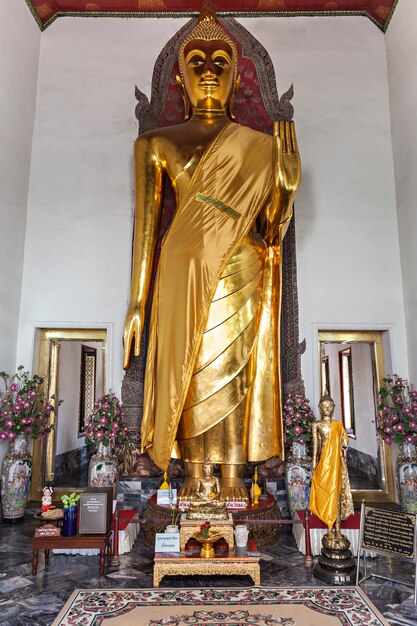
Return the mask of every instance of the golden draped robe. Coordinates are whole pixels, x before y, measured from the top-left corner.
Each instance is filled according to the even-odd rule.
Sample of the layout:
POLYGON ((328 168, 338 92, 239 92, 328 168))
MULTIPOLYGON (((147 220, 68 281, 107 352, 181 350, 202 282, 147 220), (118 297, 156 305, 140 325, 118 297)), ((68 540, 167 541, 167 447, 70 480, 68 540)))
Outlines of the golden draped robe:
POLYGON ((268 205, 272 187, 272 140, 270 136, 230 122, 218 134, 205 150, 163 242, 155 281, 145 379, 142 447, 160 468, 167 468, 171 456, 182 456, 187 461, 203 462, 208 454, 213 462, 241 463, 264 460, 282 452, 282 432, 279 367, 278 322, 280 296, 279 249, 273 246, 267 247, 262 238, 251 230, 261 209, 268 205), (233 437, 231 458, 225 459, 219 449, 223 437, 233 437))
POLYGON ((346 461, 342 449, 343 438, 347 435, 342 422, 332 421, 329 434, 321 452, 319 461, 313 475, 310 496, 310 510, 320 518, 327 526, 331 527, 335 524, 339 509, 339 501, 341 520, 348 518, 354 512, 346 461))

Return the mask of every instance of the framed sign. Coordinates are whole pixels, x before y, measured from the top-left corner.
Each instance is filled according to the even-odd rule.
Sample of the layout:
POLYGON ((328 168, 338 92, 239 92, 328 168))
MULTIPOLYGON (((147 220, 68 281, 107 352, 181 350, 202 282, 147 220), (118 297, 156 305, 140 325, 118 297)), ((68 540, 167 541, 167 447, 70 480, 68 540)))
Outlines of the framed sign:
POLYGON ((180 533, 156 533, 155 538, 155 553, 180 553, 180 533))
MULTIPOLYGON (((362 502, 356 584, 358 584, 371 576, 388 580, 393 580, 388 577, 372 574, 367 575, 366 558, 366 551, 370 551, 416 563, 414 586, 414 603, 417 604, 417 571, 416 548, 416 515, 402 511, 368 506, 362 502), (364 574, 361 580, 359 569, 361 556, 363 556, 364 574)), ((409 584, 404 581, 403 584, 409 584)))

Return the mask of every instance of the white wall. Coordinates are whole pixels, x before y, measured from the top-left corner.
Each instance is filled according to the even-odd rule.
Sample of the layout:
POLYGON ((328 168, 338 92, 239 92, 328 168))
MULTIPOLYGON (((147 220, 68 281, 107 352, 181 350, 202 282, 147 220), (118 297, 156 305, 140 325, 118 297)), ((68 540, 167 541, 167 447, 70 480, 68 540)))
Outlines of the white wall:
POLYGON ((300 338, 306 337, 308 347, 301 363, 307 394, 316 407, 320 397, 316 324, 326 327, 333 324, 337 328, 371 328, 377 325, 392 324, 396 342, 395 353, 401 368, 407 368, 407 359, 392 155, 384 36, 367 18, 348 18, 242 20, 244 26, 260 39, 269 52, 274 63, 280 94, 293 82, 295 91, 294 102, 298 139, 303 169, 303 178, 296 204, 297 252, 300 316, 300 338), (317 379, 313 383, 313 368, 317 369, 317 379))
POLYGON ((69 19, 58 20, 42 34, 38 89, 39 93, 34 137, 20 328, 18 350, 19 358, 31 358, 33 326, 58 322, 61 327, 71 324, 113 324, 113 345, 108 345, 108 354, 115 356, 107 365, 107 385, 119 394, 122 377, 122 336, 130 283, 133 192, 132 152, 137 133, 135 114, 135 84, 149 96, 153 66, 162 46, 187 20, 69 19))
MULTIPOLYGON (((185 20, 100 20, 68 18, 56 21, 42 36, 37 113, 34 139, 18 354, 22 360, 30 353, 34 323, 112 323, 114 327, 113 373, 108 372, 113 389, 118 393, 122 376, 122 334, 129 289, 133 189, 131 152, 136 135, 134 85, 149 95, 153 64, 162 46, 185 20)), ((361 326, 389 323, 394 326, 399 363, 407 363, 393 173, 384 36, 369 20, 357 18, 244 19, 240 21, 265 45, 275 64, 280 94, 294 82, 297 131, 303 166, 303 182, 297 201, 297 242, 301 337, 307 337, 307 351, 302 361, 307 395, 318 403, 320 389, 314 390, 313 371, 316 348, 313 328, 316 323, 361 326)))
MULTIPOLYGON (((40 38, 40 31, 24 2, 1 2, 0 7, 0 83, 1 87, 0 108, 0 298, 0 370, 13 374, 16 367, 16 348, 19 316, 28 189, 33 129, 35 116, 36 92, 40 38)), ((28 368, 30 363, 23 363, 28 368)))
MULTIPOLYGON (((410 380, 416 384, 417 376, 417 251, 416 243, 417 229, 417 178, 416 173, 417 159, 417 3, 413 0, 402 0, 398 4, 387 32, 386 39, 392 134, 399 232, 401 247, 401 259, 404 288, 410 380)), ((403 370, 398 370, 400 376, 403 370)))
MULTIPOLYGON (((0 83, 1 87, 0 106, 0 284, 0 369, 12 374, 16 371, 16 351, 21 291, 28 190, 32 141, 36 104, 36 93, 40 40, 40 31, 24 2, 0 2, 0 83)), ((0 443, 0 465, 7 450, 7 444, 0 443)), ((30 368, 29 361, 22 361, 25 367, 30 368)))

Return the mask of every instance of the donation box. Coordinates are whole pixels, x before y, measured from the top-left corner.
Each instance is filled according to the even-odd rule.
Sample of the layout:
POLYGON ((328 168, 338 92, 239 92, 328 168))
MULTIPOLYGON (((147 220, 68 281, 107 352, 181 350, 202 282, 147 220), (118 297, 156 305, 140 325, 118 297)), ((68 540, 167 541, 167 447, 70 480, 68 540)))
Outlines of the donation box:
POLYGON ((79 507, 80 511, 79 518, 79 534, 105 534, 111 529, 112 523, 113 501, 113 487, 89 487, 84 489, 80 496, 80 500, 79 507))

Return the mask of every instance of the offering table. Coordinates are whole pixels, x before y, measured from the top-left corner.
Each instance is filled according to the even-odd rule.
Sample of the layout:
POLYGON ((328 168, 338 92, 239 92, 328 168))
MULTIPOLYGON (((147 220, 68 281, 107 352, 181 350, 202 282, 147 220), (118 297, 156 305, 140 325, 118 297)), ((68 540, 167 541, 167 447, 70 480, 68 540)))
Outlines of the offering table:
POLYGON ((97 548, 100 552, 100 576, 104 575, 105 554, 107 554, 109 564, 110 563, 112 547, 112 531, 109 531, 105 534, 93 534, 77 535, 68 537, 60 536, 34 536, 32 566, 32 575, 36 575, 38 563, 38 554, 40 549, 44 549, 45 561, 45 565, 49 566, 49 553, 51 549, 97 548))
POLYGON ((252 578, 254 585, 260 586, 260 571, 259 556, 242 556, 231 553, 228 555, 217 556, 210 558, 205 558, 198 556, 190 556, 182 552, 178 554, 155 553, 154 570, 153 581, 154 587, 159 587, 160 582, 164 576, 169 575, 248 575, 252 578))

